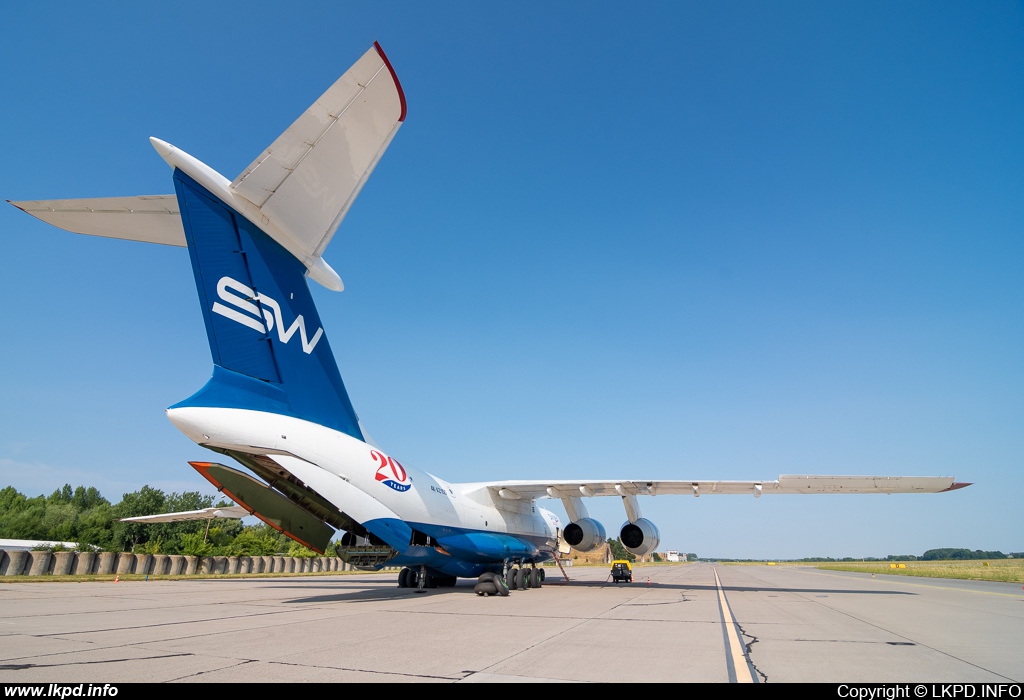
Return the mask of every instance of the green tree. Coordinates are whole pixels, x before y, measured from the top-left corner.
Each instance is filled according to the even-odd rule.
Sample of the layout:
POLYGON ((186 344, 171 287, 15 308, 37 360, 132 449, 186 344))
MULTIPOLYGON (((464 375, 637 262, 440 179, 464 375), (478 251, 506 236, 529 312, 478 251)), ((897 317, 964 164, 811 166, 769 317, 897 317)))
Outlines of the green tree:
MULTIPOLYGON (((208 521, 200 520, 172 523, 155 523, 144 525, 146 539, 162 539, 163 553, 182 554, 182 535, 189 533, 198 533, 202 535, 206 532, 208 521)), ((201 494, 197 491, 191 491, 182 493, 172 492, 166 496, 161 512, 179 512, 205 509, 213 506, 213 497, 201 494)), ((210 523, 211 530, 214 523, 210 523)), ((218 523, 225 521, 214 521, 218 523)))
POLYGON ((976 550, 972 551, 964 548, 940 548, 928 550, 921 556, 921 560, 966 560, 989 559, 1002 559, 1007 558, 1005 554, 999 551, 990 551, 976 550))
POLYGON ((308 558, 320 556, 317 552, 307 548, 297 542, 292 542, 287 555, 291 557, 308 558))
POLYGON ((226 549, 227 556, 266 556, 274 554, 281 550, 275 531, 265 525, 245 527, 231 542, 226 549))
POLYGON ((96 488, 80 486, 75 489, 71 502, 81 511, 86 511, 101 505, 109 506, 110 504, 108 500, 104 498, 96 488))
POLYGON ((69 541, 105 546, 109 545, 111 526, 110 504, 95 488, 80 486, 74 489, 68 483, 47 497, 28 498, 9 485, 0 491, 0 537, 19 539, 69 541))
POLYGON ((192 556, 208 556, 213 552, 213 547, 209 542, 205 541, 202 532, 185 533, 180 536, 181 544, 180 552, 185 555, 192 556))
POLYGON ((63 541, 69 541, 75 533, 75 526, 79 511, 68 501, 47 502, 40 524, 40 539, 63 541))
POLYGON ((636 556, 627 550, 618 539, 611 539, 607 541, 614 559, 618 560, 623 559, 634 563, 636 556))
POLYGON ((162 552, 162 541, 158 539, 152 539, 146 542, 134 546, 132 552, 139 554, 149 554, 154 555, 162 552))
MULTIPOLYGON (((112 509, 112 514, 115 519, 157 514, 165 511, 166 497, 163 491, 145 485, 138 491, 124 494, 121 501, 112 509)), ((123 551, 129 551, 137 544, 148 541, 151 535, 150 526, 142 523, 133 523, 113 522, 111 543, 123 551)))
POLYGON ((46 511, 46 499, 42 496, 28 498, 16 492, 16 496, 11 499, 11 506, 10 510, 0 512, 0 532, 4 538, 21 539, 44 539, 43 519, 46 511))

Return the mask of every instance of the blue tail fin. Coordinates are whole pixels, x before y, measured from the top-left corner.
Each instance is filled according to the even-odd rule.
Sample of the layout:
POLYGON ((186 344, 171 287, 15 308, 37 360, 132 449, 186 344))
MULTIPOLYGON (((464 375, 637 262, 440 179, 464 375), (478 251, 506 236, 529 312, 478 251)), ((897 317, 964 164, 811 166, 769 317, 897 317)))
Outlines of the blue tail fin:
POLYGON ((214 364, 214 376, 199 392, 176 406, 208 406, 252 409, 293 416, 335 429, 358 439, 364 439, 307 285, 305 266, 269 236, 179 169, 175 169, 174 178, 178 202, 214 364))

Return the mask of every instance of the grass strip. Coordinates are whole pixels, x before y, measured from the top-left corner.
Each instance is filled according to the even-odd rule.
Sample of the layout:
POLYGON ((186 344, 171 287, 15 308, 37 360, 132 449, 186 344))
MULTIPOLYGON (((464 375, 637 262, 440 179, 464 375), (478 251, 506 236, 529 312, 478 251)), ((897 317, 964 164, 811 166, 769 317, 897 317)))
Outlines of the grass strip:
POLYGON ((1024 560, 1015 559, 1011 560, 992 560, 988 562, 973 560, 945 561, 910 561, 897 563, 905 564, 906 568, 891 568, 890 564, 895 562, 867 562, 815 563, 814 567, 824 570, 845 571, 902 576, 975 580, 1020 583, 1024 583, 1024 560))

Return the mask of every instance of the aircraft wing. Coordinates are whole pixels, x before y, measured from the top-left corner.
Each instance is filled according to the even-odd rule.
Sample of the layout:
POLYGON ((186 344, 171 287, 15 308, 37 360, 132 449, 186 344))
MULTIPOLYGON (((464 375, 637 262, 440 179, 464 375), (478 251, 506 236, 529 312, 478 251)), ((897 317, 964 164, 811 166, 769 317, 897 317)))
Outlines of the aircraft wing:
POLYGON ((794 475, 780 475, 777 480, 753 481, 694 480, 607 481, 603 480, 583 481, 506 481, 461 485, 465 491, 487 488, 500 498, 506 500, 611 496, 670 495, 729 495, 744 494, 758 496, 765 494, 851 494, 934 493, 959 489, 971 484, 956 481, 952 477, 794 475))
POLYGON ((176 196, 172 194, 82 199, 15 201, 7 200, 10 204, 47 223, 75 233, 185 247, 186 243, 176 196))
POLYGON ((250 511, 240 506, 233 506, 229 507, 214 507, 197 510, 123 518, 118 521, 123 522, 150 523, 162 523, 181 522, 199 520, 211 520, 219 518, 238 519, 251 515, 250 511))

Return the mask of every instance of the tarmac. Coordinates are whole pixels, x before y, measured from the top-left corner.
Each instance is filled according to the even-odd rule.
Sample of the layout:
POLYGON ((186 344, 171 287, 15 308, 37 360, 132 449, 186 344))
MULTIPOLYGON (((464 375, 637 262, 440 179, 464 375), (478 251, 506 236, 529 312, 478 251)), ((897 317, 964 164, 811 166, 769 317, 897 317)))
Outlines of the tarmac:
POLYGON ((544 587, 486 599, 472 593, 473 580, 423 593, 397 587, 395 573, 304 577, 72 583, 44 582, 0 584, 0 682, 433 682, 964 682, 1008 683, 1024 681, 1024 592, 1021 585, 846 573, 787 566, 728 566, 701 564, 636 567, 633 584, 612 584, 604 567, 569 568, 570 584, 550 567, 544 587))

